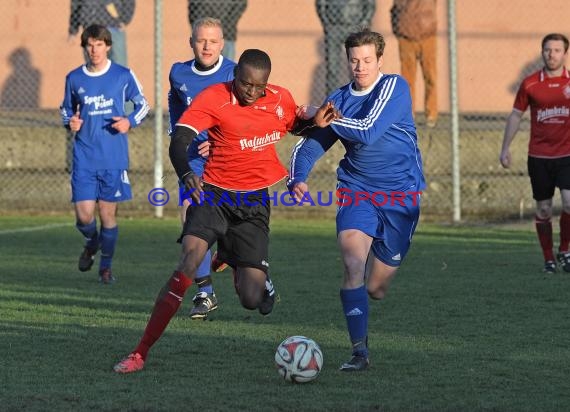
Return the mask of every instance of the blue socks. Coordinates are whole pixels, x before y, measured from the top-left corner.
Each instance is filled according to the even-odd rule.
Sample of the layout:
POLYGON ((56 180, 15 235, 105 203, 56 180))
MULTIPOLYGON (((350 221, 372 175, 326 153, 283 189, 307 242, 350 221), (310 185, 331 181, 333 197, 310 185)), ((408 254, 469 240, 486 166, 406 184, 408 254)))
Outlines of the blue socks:
POLYGON ((98 249, 99 243, 97 228, 97 221, 95 218, 91 223, 84 225, 78 221, 76 223, 76 228, 81 232, 84 237, 86 241, 85 247, 86 247, 92 251, 96 251, 98 249))
POLYGON ((211 281, 210 273, 211 259, 211 252, 212 251, 208 250, 197 270, 196 277, 194 281, 198 288, 198 292, 205 292, 211 295, 214 291, 211 281))
POLYGON ((368 329, 368 317, 369 307, 368 296, 365 285, 355 289, 340 289, 340 296, 344 314, 346 319, 349 335, 353 349, 353 355, 368 357, 367 339, 368 329))
POLYGON ((115 249, 116 242, 118 237, 118 225, 113 228, 106 228, 102 227, 99 239, 100 239, 101 251, 101 258, 99 266, 100 270, 108 268, 111 268, 112 260, 115 249))

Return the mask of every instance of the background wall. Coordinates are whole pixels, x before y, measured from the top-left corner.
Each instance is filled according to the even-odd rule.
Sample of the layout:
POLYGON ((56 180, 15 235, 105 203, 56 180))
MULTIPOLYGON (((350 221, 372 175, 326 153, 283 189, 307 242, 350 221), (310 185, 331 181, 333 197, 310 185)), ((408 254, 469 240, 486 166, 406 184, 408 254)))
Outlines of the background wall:
MULTIPOLYGON (((547 7, 539 2, 524 0, 514 3, 504 0, 457 0, 457 14, 460 108, 466 111, 505 111, 511 106, 513 97, 512 84, 518 82, 520 71, 539 57, 541 37, 548 31, 567 31, 567 17, 570 11, 570 5, 565 0, 550 0, 547 7)), ((237 53, 252 47, 265 49, 272 57, 274 68, 271 80, 289 87, 299 102, 307 102, 319 96, 314 91, 322 81, 323 39, 322 28, 312 0, 250 0, 248 7, 239 23, 237 53)), ((40 72, 39 104, 41 108, 56 108, 60 103, 65 74, 83 62, 78 38, 69 44, 67 33, 69 10, 69 0, 3 0, 0 6, 3 22, 0 28, 0 84, 4 84, 11 72, 10 55, 21 47, 29 52, 30 62, 40 72)), ((154 101, 153 83, 154 29, 154 0, 139 0, 132 23, 127 28, 128 55, 129 63, 140 79, 151 102, 154 101)), ((167 85, 168 70, 173 62, 191 58, 188 40, 190 29, 187 17, 187 0, 164 0, 163 51, 163 85, 167 85)), ((439 89, 441 112, 449 111, 446 1, 438 2, 439 12, 439 89)), ((386 36, 385 72, 399 72, 397 44, 391 33, 389 17, 390 1, 378 1, 372 27, 386 36)))
MULTIPOLYGON (((514 3, 504 0, 458 0, 456 4, 458 87, 460 118, 461 207, 465 218, 491 219, 529 216, 534 206, 526 173, 527 119, 513 145, 514 165, 508 172, 499 166, 498 157, 506 115, 510 112, 517 87, 523 77, 540 67, 540 41, 546 33, 556 31, 568 34, 567 17, 570 13, 570 1, 550 0, 547 4, 525 0, 514 3)), ((0 210, 18 211, 22 210, 69 211, 69 140, 61 126, 57 109, 62 99, 65 75, 84 61, 77 37, 68 41, 69 0, 3 0, 0 5, 3 22, 0 28, 0 93, 0 210)), ((261 48, 269 53, 273 62, 271 82, 288 87, 299 103, 320 103, 326 95, 325 84, 323 31, 313 0, 249 0, 247 8, 238 25, 237 56, 246 48, 261 48)), ((449 218, 451 209, 452 167, 450 135, 447 1, 438 0, 438 87, 440 119, 435 129, 425 128, 423 122, 423 84, 418 70, 417 116, 419 143, 422 150, 428 187, 423 196, 424 216, 449 218)), ((129 66, 135 71, 151 104, 155 108, 155 82, 160 82, 164 92, 160 103, 165 109, 169 70, 173 62, 187 60, 192 57, 188 42, 190 32, 186 0, 163 0, 162 77, 154 79, 154 0, 138 0, 133 20, 126 28, 129 66)), ((127 210, 152 211, 146 196, 153 185, 153 111, 142 127, 131 132, 131 177, 136 200, 124 205, 127 210)), ((399 72, 398 47, 390 26, 391 1, 377 1, 371 27, 386 37, 384 72, 399 72)), ((314 185, 330 191, 334 186, 336 164, 343 153, 341 147, 335 147, 319 163, 312 177, 314 185)), ((164 132, 164 173, 170 190, 176 191, 176 181, 166 154, 168 138, 164 132)), ((289 149, 295 139, 287 139, 278 148, 284 162, 288 161, 289 149)))

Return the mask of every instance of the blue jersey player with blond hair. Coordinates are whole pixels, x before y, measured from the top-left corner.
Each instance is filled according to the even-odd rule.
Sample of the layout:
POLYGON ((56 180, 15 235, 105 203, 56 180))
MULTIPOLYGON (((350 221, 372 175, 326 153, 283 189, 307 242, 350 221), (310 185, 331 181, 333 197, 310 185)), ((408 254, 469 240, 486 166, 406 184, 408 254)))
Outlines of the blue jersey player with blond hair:
MULTIPOLYGON (((177 122, 195 97, 208 86, 233 80, 236 63, 223 57, 224 40, 222 23, 218 18, 204 17, 194 22, 190 39, 190 45, 195 58, 184 62, 174 63, 170 71, 169 78, 170 88, 168 96, 169 118, 170 118, 169 135, 173 133, 177 122)), ((196 283, 198 287, 198 291, 193 299, 193 307, 190 312, 191 319, 206 319, 209 312, 218 309, 218 300, 213 287, 210 270, 213 259, 209 250, 197 271, 196 283)), ((205 151, 210 145, 203 145, 208 139, 208 131, 206 130, 198 134, 188 148, 188 161, 192 170, 199 176, 203 174, 206 158, 200 154, 203 147, 205 151)), ((189 198, 181 197, 181 220, 184 225, 187 209, 189 205, 189 198)), ((214 257, 214 270, 219 271, 223 270, 227 265, 221 263, 214 257)), ((180 184, 181 190, 185 190, 184 185, 180 184)))
POLYGON ((115 281, 111 269, 118 233, 116 216, 118 202, 132 199, 131 188, 128 177, 129 160, 127 132, 140 124, 148 113, 150 107, 143 94, 141 86, 131 70, 108 59, 107 55, 112 46, 112 35, 106 27, 94 24, 86 28, 81 35, 81 45, 88 57, 88 63, 73 70, 66 77, 64 98, 60 110, 63 126, 75 133, 73 149, 73 163, 71 180, 72 198, 75 208, 76 226, 87 241, 79 259, 78 268, 82 273, 91 269, 96 253, 100 248, 99 281, 104 284, 109 284, 115 281), (125 111, 125 104, 128 100, 134 104, 134 109, 129 115, 125 111), (101 227, 99 232, 94 212, 98 203, 101 227))
POLYGON ((368 335, 369 297, 378 300, 384 297, 390 284, 409 249, 412 236, 418 223, 420 208, 420 194, 425 185, 412 110, 409 86, 401 76, 381 73, 385 42, 381 34, 365 29, 347 36, 345 47, 352 78, 350 83, 334 91, 327 99, 327 104, 333 104, 343 117, 333 121, 329 127, 310 132, 293 149, 288 187, 296 200, 300 202, 305 196, 309 196, 307 178, 316 161, 339 140, 347 152, 337 168, 337 238, 344 266, 344 276, 340 292, 340 297, 352 346, 352 358, 341 365, 340 370, 349 372, 366 370, 369 365, 368 335))

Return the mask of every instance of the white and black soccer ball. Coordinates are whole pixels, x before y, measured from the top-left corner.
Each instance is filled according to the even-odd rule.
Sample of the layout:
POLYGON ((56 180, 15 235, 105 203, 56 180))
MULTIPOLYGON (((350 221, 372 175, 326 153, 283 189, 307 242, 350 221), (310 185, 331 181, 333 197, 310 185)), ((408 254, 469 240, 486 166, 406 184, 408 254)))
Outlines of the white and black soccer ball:
POLYGON ((321 350, 317 343, 313 340, 304 336, 292 336, 287 338, 278 345, 275 355, 275 361, 279 375, 288 381, 296 383, 303 383, 313 381, 319 374, 323 365, 323 355, 321 350))

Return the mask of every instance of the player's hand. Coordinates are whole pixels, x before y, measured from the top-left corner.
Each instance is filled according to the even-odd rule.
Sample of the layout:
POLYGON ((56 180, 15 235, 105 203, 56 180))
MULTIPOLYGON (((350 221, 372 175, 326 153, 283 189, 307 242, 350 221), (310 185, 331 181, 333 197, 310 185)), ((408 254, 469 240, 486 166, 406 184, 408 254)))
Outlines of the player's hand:
POLYGON ((333 102, 329 101, 318 108, 315 114, 314 118, 314 122, 316 126, 323 128, 328 126, 335 120, 342 118, 342 115, 339 110, 335 107, 333 102))
POLYGON ((296 182, 290 190, 290 193, 296 203, 299 203, 303 198, 305 193, 308 192, 308 185, 304 182, 296 182))
POLYGON ((207 140, 198 145, 198 154, 201 156, 205 158, 207 158, 209 154, 210 142, 207 140))
POLYGON ((74 132, 78 132, 80 129, 83 123, 83 119, 80 118, 80 113, 78 108, 76 112, 70 119, 69 124, 70 130, 74 132))
POLYGON ((502 151, 500 155, 500 159, 499 159, 502 166, 502 167, 507 169, 510 168, 512 161, 511 154, 509 150, 504 150, 506 151, 502 151))
POLYGON ((192 172, 186 175, 182 178, 186 190, 190 193, 192 200, 200 205, 203 191, 203 183, 201 177, 192 172))
POLYGON ((112 128, 116 130, 120 133, 127 133, 130 128, 130 123, 127 117, 115 116, 112 118, 113 122, 111 125, 112 128))

